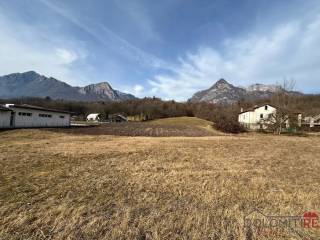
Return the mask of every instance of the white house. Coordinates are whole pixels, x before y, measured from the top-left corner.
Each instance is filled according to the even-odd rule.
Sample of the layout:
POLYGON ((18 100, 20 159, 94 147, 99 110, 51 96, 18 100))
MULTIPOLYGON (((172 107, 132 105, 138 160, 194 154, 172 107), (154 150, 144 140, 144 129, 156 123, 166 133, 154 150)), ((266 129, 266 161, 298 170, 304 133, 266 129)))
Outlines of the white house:
POLYGON ((11 124, 11 114, 13 113, 12 110, 9 109, 5 107, 0 106, 0 129, 3 128, 10 128, 11 124))
MULTIPOLYGON (((265 104, 263 105, 255 106, 254 108, 243 111, 243 110, 239 113, 238 120, 240 124, 249 129, 255 130, 260 129, 266 129, 268 124, 272 123, 273 122, 269 119, 273 119, 269 117, 275 117, 277 111, 276 107, 269 104, 265 104)), ((301 127, 302 119, 302 114, 298 112, 289 111, 291 112, 288 114, 294 114, 297 118, 297 122, 299 127, 301 127)), ((289 115, 288 118, 284 122, 287 128, 291 127, 290 126, 289 115)))
POLYGON ((3 121, 7 124, 3 124, 0 128, 27 128, 50 127, 66 127, 70 126, 70 117, 71 113, 66 111, 51 109, 28 105, 22 104, 24 105, 12 104, 6 104, 5 107, 0 107, 10 113, 9 127, 7 123, 8 121, 8 114, 4 117, 2 117, 3 121))
POLYGON ((275 114, 276 112, 276 107, 272 106, 273 105, 265 104, 267 105, 262 105, 254 107, 254 108, 243 111, 243 110, 239 113, 238 120, 240 124, 249 129, 256 130, 261 128, 265 128, 266 127, 262 125, 262 122, 267 120, 271 114, 275 114))
POLYGON ((98 113, 92 113, 87 116, 87 121, 99 122, 101 120, 100 115, 102 114, 98 113))

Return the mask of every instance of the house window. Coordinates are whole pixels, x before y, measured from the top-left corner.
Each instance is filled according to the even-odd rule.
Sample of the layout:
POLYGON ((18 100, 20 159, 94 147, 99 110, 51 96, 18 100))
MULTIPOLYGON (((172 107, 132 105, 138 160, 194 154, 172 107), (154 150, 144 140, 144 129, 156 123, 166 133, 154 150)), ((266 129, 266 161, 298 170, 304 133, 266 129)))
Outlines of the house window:
POLYGON ((60 116, 61 119, 64 119, 66 117, 64 116, 60 116))
POLYGON ((20 116, 27 116, 31 117, 32 115, 32 113, 20 112, 17 114, 20 116))
POLYGON ((52 115, 44 114, 39 114, 39 117, 50 118, 52 117, 52 115))
POLYGON ((268 110, 268 106, 265 106, 265 110, 268 110))
POLYGON ((260 114, 260 119, 263 119, 264 115, 263 117, 263 114, 260 114))

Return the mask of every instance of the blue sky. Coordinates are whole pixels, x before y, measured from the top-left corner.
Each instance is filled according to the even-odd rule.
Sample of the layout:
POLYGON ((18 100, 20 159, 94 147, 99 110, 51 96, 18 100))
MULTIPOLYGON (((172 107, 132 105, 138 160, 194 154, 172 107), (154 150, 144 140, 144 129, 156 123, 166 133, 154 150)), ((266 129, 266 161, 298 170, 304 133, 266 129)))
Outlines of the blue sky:
POLYGON ((75 86, 82 86, 92 83, 107 81, 116 89, 134 94, 140 97, 147 96, 157 96, 165 99, 186 100, 195 92, 209 87, 220 78, 225 78, 234 85, 245 86, 255 83, 278 84, 285 79, 295 79, 296 89, 310 93, 320 93, 320 1, 316 0, 166 0, 158 1, 144 0, 0 0, 0 75, 16 72, 34 70, 47 76, 52 76, 75 86))

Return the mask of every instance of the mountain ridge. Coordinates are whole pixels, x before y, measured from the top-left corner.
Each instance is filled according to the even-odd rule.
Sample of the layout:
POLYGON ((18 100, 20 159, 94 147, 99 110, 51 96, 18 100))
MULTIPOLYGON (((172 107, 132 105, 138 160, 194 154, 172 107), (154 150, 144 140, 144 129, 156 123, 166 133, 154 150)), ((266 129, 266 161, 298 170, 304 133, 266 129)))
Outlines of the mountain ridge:
POLYGON ((81 87, 73 86, 52 77, 47 77, 34 71, 30 71, 22 73, 14 73, 6 75, 0 77, 0 98, 30 97, 49 97, 53 99, 58 99, 78 101, 123 101, 137 98, 133 95, 121 92, 112 88, 108 82, 102 82, 81 87))
MULTIPOLYGON (((254 100, 266 98, 270 97, 277 91, 282 87, 278 85, 269 85, 257 83, 249 86, 245 88, 235 86, 230 83, 224 79, 220 79, 208 89, 196 92, 188 101, 193 102, 207 102, 217 104, 231 104, 240 100, 254 100)), ((291 92, 294 93, 298 92, 291 92)))

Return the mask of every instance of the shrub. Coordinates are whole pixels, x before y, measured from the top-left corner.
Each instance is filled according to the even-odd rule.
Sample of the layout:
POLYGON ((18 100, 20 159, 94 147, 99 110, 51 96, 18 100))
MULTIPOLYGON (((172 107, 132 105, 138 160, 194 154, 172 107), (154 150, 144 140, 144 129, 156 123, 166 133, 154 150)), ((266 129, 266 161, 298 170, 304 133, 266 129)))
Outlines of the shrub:
POLYGON ((213 125, 214 128, 221 131, 228 133, 232 133, 236 134, 246 132, 245 128, 241 125, 240 125, 238 121, 230 117, 224 116, 219 117, 221 118, 216 119, 215 123, 213 125))

